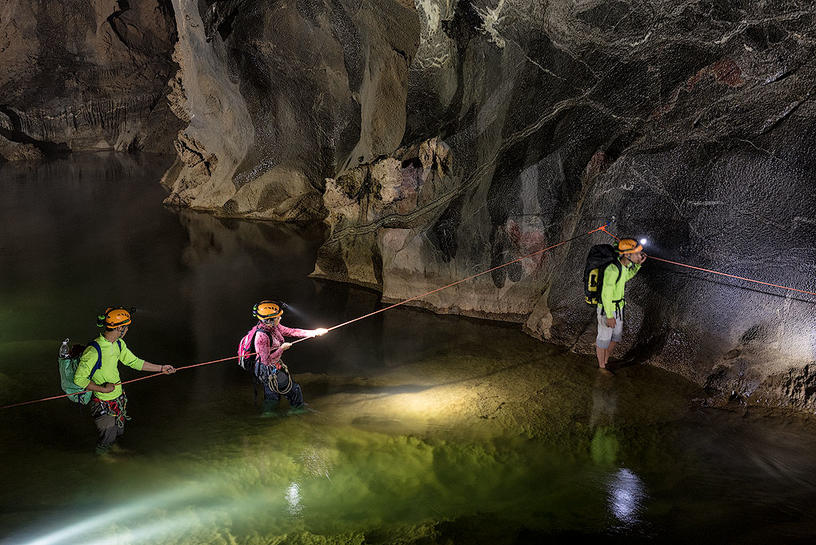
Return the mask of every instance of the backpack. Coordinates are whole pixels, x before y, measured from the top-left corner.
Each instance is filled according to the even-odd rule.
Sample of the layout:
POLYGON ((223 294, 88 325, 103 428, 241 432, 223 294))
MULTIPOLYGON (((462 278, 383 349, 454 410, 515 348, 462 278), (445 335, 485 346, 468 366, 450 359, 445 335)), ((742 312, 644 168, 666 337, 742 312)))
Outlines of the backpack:
POLYGON ((585 296, 585 302, 591 306, 596 306, 601 304, 601 291, 604 280, 604 274, 605 270, 609 264, 615 264, 618 270, 618 280, 622 271, 622 267, 618 258, 618 252, 614 246, 607 244, 600 244, 592 246, 586 259, 583 277, 583 281, 585 296))
MULTIPOLYGON (((254 346, 255 336, 260 330, 255 326, 243 337, 239 343, 238 350, 238 366, 250 373, 254 373, 254 366, 257 356, 254 346)), ((261 331, 265 334, 268 333, 261 331)))
MULTIPOLYGON (((61 386, 62 390, 68 395, 68 399, 76 403, 87 404, 90 400, 93 393, 82 388, 75 384, 74 379, 81 355, 86 347, 81 345, 75 345, 69 348, 70 344, 70 339, 65 339, 62 343, 59 353, 58 364, 61 386)), ((102 360, 101 349, 99 345, 96 341, 90 341, 87 346, 91 346, 95 348, 97 353, 97 360, 89 376, 92 379, 95 372, 101 368, 102 360)), ((121 353, 121 340, 117 340, 117 344, 121 353)))

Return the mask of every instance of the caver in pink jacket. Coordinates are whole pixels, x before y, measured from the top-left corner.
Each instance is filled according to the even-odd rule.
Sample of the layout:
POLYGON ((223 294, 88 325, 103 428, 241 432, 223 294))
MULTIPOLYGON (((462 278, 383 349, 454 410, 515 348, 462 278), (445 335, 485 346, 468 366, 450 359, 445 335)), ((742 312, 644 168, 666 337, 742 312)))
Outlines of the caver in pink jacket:
POLYGON ((316 336, 318 330, 306 330, 287 327, 281 324, 274 326, 263 324, 257 324, 255 330, 263 333, 255 335, 254 348, 262 364, 268 366, 275 365, 279 370, 281 356, 283 352, 281 346, 285 341, 284 337, 293 337, 300 338, 316 336))

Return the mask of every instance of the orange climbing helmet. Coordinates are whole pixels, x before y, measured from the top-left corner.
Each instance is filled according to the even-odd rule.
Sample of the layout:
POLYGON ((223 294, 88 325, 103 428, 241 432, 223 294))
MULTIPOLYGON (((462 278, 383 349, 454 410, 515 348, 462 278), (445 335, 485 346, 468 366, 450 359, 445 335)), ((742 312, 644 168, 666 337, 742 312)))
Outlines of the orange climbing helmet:
POLYGON ((629 238, 624 238, 619 241, 617 249, 620 254, 624 255, 637 253, 642 251, 643 247, 637 240, 629 238))
POLYGON ((122 326, 130 325, 132 322, 132 309, 126 309, 122 307, 108 307, 104 312, 97 317, 97 326, 108 330, 112 330, 122 326))
POLYGON ((282 315, 283 313, 283 304, 277 301, 269 300, 263 300, 255 305, 253 308, 253 316, 263 321, 271 320, 282 315))

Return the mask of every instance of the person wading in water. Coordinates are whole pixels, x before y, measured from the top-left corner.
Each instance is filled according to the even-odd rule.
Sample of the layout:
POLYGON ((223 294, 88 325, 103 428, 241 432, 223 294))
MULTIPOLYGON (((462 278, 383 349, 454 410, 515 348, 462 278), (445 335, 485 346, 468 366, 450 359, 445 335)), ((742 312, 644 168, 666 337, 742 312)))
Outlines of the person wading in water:
POLYGON ((129 419, 126 412, 127 398, 120 384, 118 362, 138 370, 171 374, 176 371, 172 365, 157 365, 140 359, 129 350, 123 339, 132 323, 131 311, 118 307, 109 307, 97 319, 97 326, 104 331, 84 349, 81 355, 74 377, 74 383, 83 389, 94 392, 90 404, 90 411, 97 429, 96 453, 101 455, 109 452, 118 438, 123 435, 125 422, 129 419))
POLYGON ((636 275, 646 258, 643 252, 643 246, 633 239, 626 238, 619 241, 617 246, 618 256, 618 263, 611 263, 605 268, 601 293, 601 302, 597 307, 597 319, 598 329, 596 341, 596 351, 599 367, 606 370, 608 363, 609 357, 616 344, 621 340, 624 320, 625 290, 625 284, 636 275))
POLYGON ((272 416, 282 394, 290 403, 289 414, 301 414, 306 412, 301 386, 292 380, 287 368, 281 360, 282 353, 291 347, 293 343, 285 342, 285 337, 301 338, 318 336, 326 333, 327 329, 306 330, 286 327, 280 323, 283 312, 283 304, 273 300, 264 300, 253 306, 253 315, 259 321, 246 335, 253 335, 252 345, 256 354, 253 371, 254 379, 264 387, 263 416, 272 416))

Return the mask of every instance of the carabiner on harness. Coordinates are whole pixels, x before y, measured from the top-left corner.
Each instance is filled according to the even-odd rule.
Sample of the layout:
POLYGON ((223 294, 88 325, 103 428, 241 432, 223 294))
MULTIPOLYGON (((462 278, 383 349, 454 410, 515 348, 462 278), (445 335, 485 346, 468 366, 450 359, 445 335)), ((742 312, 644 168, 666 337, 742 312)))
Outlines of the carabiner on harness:
POLYGON ((293 378, 287 366, 283 362, 279 362, 280 368, 269 374, 268 379, 269 386, 271 390, 279 395, 286 395, 292 390, 293 384, 293 378), (279 371, 283 371, 288 378, 288 384, 281 390, 278 384, 277 377, 279 371))

